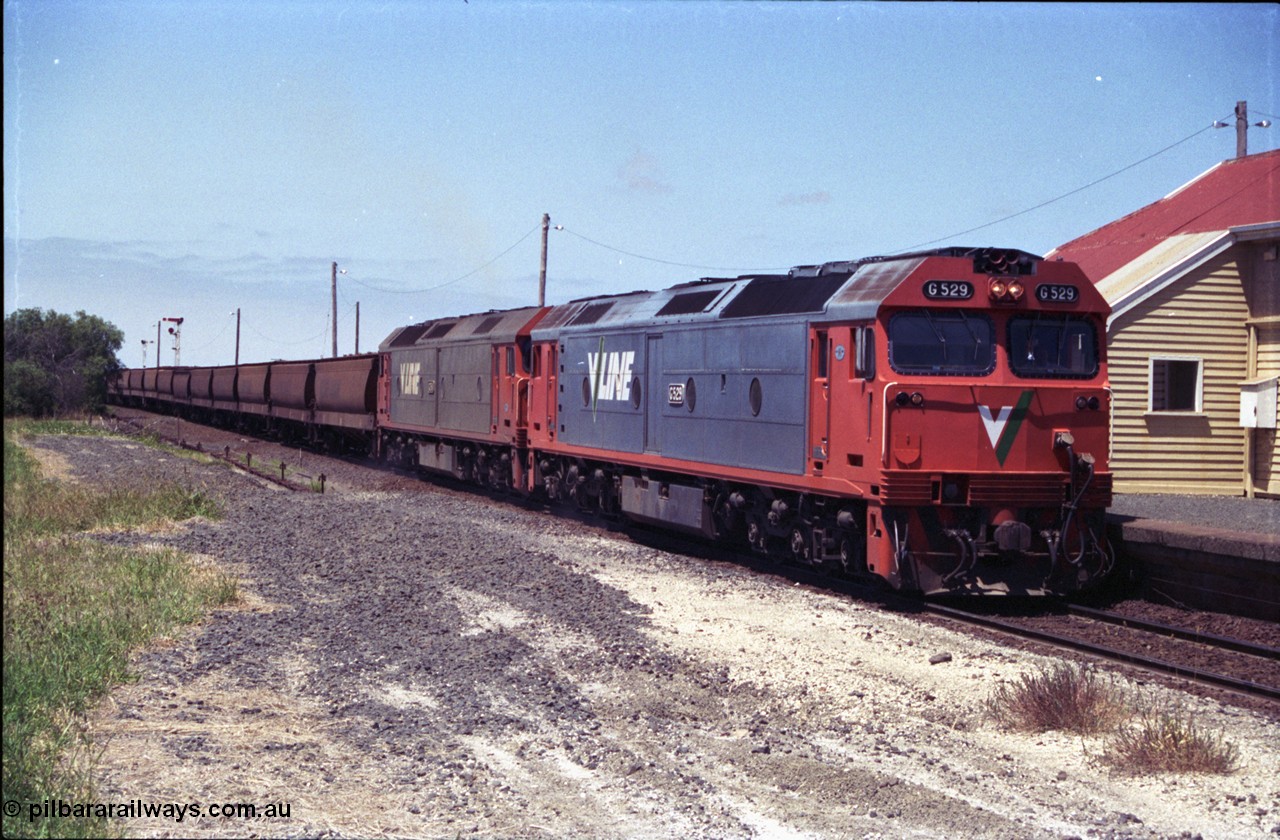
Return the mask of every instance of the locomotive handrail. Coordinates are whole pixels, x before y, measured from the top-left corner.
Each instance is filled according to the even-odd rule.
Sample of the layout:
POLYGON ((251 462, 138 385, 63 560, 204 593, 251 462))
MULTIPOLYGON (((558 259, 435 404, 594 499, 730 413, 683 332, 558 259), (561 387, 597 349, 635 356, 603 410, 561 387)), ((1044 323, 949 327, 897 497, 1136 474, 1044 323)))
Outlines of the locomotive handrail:
POLYGON ((897 380, 886 383, 882 395, 882 404, 881 408, 882 416, 882 466, 888 469, 889 463, 888 456, 889 452, 888 433, 887 429, 888 421, 888 406, 889 402, 887 393, 890 388, 898 386, 900 384, 897 380))

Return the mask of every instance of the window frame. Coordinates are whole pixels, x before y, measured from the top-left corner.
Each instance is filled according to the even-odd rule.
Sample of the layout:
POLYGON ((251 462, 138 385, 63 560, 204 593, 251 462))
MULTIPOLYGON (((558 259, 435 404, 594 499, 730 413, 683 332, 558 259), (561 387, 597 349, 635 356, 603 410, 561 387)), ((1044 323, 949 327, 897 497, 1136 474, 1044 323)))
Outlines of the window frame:
MULTIPOLYGON (((1147 413, 1160 416, 1183 415, 1203 415, 1204 377, 1204 357, 1173 354, 1161 354, 1148 357, 1147 413), (1156 372, 1157 364, 1171 363, 1194 363, 1196 367, 1194 400, 1192 408, 1178 408, 1156 407, 1156 372)), ((1164 375, 1165 389, 1165 400, 1167 403, 1169 378, 1167 369, 1164 375)))
POLYGON ((1102 361, 1098 337, 1099 331, 1095 321, 1084 315, 1035 312, 1037 313, 1018 313, 1011 315, 1006 324, 1006 345, 1005 349, 1010 373, 1021 379, 1072 379, 1087 380, 1095 378, 1102 369, 1102 361), (1036 323, 1053 323, 1059 325, 1065 330, 1071 323, 1086 324, 1090 329, 1092 341, 1093 369, 1088 372, 1025 372, 1019 369, 1014 348, 1014 326, 1021 321, 1031 321, 1033 328, 1036 323))
POLYGON ((994 320, 988 312, 980 310, 967 310, 944 308, 922 308, 895 312, 889 318, 886 325, 886 339, 888 359, 891 369, 898 374, 917 376, 953 376, 984 377, 989 376, 997 369, 999 340, 994 320), (942 317, 958 316, 955 320, 962 323, 968 320, 983 322, 987 331, 988 347, 990 359, 984 368, 970 366, 961 368, 934 370, 925 370, 918 366, 901 364, 895 356, 894 323, 902 318, 923 316, 942 317))

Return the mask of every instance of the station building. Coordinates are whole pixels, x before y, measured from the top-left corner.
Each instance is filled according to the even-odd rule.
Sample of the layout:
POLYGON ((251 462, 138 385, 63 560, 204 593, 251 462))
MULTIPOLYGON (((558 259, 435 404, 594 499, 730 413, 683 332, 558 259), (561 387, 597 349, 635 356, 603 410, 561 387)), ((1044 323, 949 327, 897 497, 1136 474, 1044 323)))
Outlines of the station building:
POLYGON ((1054 249, 1045 258, 1076 261, 1113 307, 1108 330, 1108 359, 1113 396, 1111 463, 1116 493, 1171 493, 1280 498, 1280 450, 1276 442, 1277 382, 1280 377, 1280 149, 1221 162, 1164 198, 1054 249))

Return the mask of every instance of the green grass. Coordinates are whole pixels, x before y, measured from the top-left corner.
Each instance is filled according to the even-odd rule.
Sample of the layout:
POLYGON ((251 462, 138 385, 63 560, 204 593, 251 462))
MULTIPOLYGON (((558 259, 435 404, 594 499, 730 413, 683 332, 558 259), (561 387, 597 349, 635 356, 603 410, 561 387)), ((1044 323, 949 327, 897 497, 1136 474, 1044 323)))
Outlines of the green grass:
POLYGON ((52 799, 86 802, 94 798, 89 779, 92 748, 83 735, 83 715, 114 686, 129 679, 128 655, 150 640, 201 618, 213 607, 235 599, 234 580, 192 565, 176 551, 114 547, 80 536, 95 529, 150 528, 196 516, 220 517, 221 505, 207 494, 174 484, 147 491, 101 491, 44 479, 33 459, 15 441, 16 435, 100 433, 81 424, 6 422, 4 441, 3 734, 3 798, 23 804, 20 814, 3 818, 3 836, 100 836, 108 830, 106 823, 60 818, 28 820, 25 804, 52 799))

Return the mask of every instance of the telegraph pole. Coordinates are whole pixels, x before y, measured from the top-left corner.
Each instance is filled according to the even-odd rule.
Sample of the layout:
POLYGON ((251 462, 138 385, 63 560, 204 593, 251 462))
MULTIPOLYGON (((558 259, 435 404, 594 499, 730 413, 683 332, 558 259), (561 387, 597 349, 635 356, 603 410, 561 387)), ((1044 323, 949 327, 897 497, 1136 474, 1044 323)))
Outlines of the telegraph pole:
POLYGON ((354 352, 359 355, 359 336, 360 314, 360 302, 357 300, 355 311, 355 335, 354 352))
MULTIPOLYGON (((1235 108, 1236 119, 1235 124, 1237 141, 1236 158, 1242 158, 1247 156, 1247 133, 1249 126, 1247 101, 1237 101, 1235 108)), ((1252 124, 1253 127, 1266 128, 1271 126, 1270 120, 1265 119, 1252 124)), ((1230 124, 1215 120, 1214 128, 1226 128, 1230 124)))
POLYGON ((545 306, 546 275, 547 266, 548 244, 548 236, 550 219, 549 214, 544 213, 542 217, 542 231, 541 254, 539 281, 539 290, 538 303, 539 307, 545 306))
POLYGON ((237 322, 236 333, 235 358, 235 365, 239 366, 240 344, 241 318, 241 312, 240 308, 237 308, 236 313, 237 322))
POLYGON ((337 286, 336 286, 338 270, 336 260, 332 264, 331 287, 332 317, 332 354, 335 359, 338 354, 338 347, 337 306, 337 286))
POLYGON ((1237 148, 1236 155, 1238 159, 1247 156, 1247 142, 1248 116, 1247 101, 1238 101, 1235 108, 1236 122, 1237 148))

